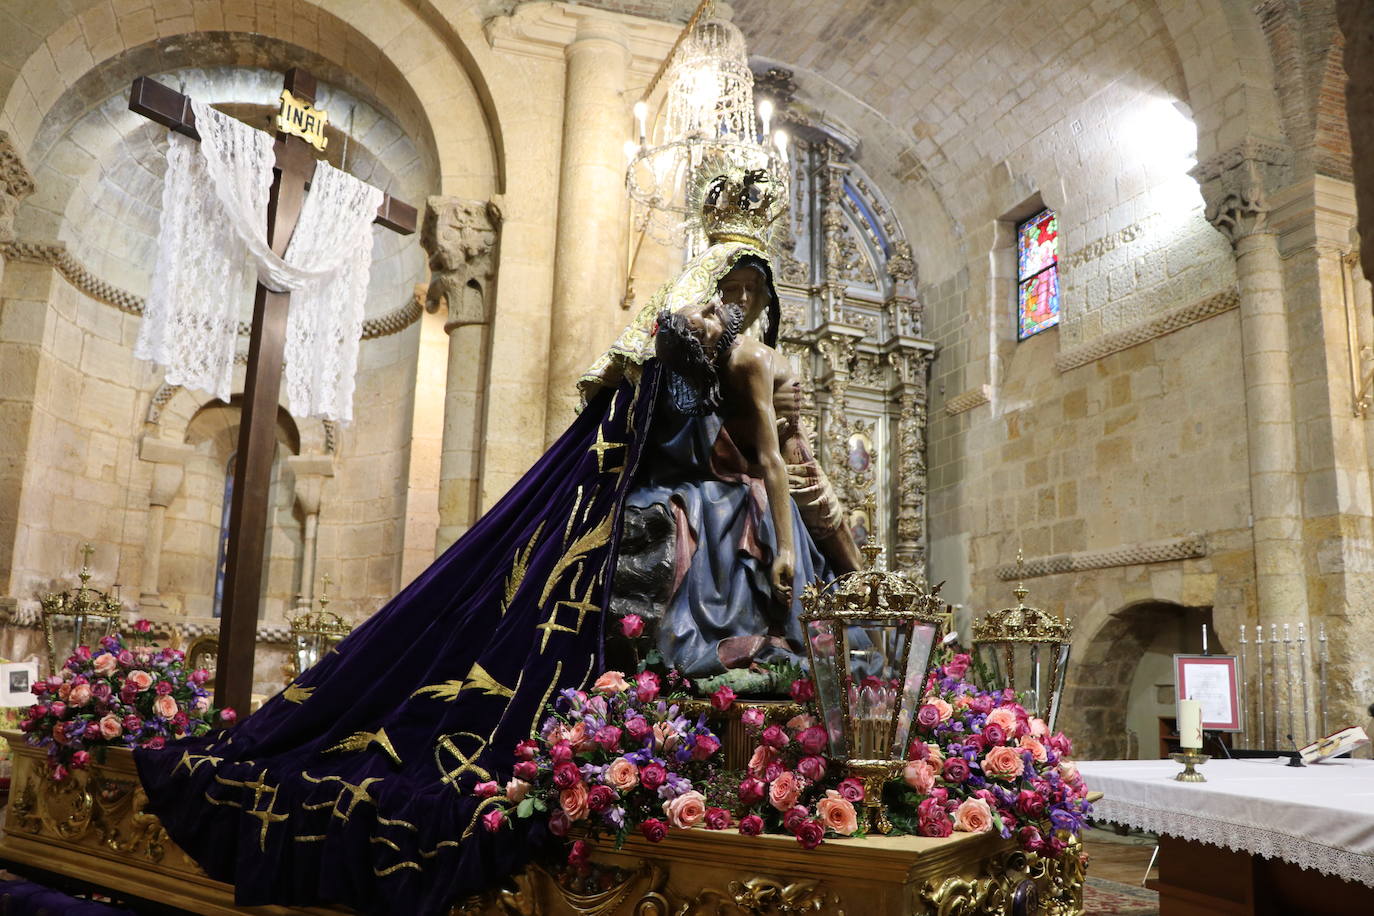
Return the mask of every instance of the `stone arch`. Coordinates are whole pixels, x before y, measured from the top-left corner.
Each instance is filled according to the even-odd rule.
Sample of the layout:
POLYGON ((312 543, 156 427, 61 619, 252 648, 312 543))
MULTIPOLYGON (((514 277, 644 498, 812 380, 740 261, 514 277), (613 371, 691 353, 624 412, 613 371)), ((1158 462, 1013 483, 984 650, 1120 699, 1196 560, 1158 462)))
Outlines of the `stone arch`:
MULTIPOLYGON (((144 417, 144 434, 180 442, 186 440, 191 422, 195 415, 208 404, 223 402, 189 390, 184 387, 163 382, 150 394, 144 417)), ((299 454, 334 454, 337 434, 335 425, 328 421, 316 418, 299 421, 291 415, 283 391, 278 402, 279 427, 284 427, 282 416, 288 420, 296 445, 295 452, 299 454)), ((232 388, 235 398, 243 392, 244 368, 240 365, 235 367, 235 376, 232 388)))
MULTIPOLYGON (((1212 624, 1211 607, 1192 607, 1163 597, 1130 601, 1105 617, 1085 639, 1077 639, 1062 708, 1066 714, 1057 726, 1074 737, 1079 758, 1120 758, 1137 749, 1128 748, 1127 728, 1133 681, 1144 658, 1162 642, 1174 642, 1174 652, 1200 651, 1200 623, 1212 624), (1189 636, 1194 625, 1198 625, 1195 640, 1189 636)), ((1137 729, 1140 757, 1155 757, 1157 733, 1139 734, 1143 729, 1137 729)), ((1211 644, 1213 651, 1221 648, 1219 641, 1211 644)))
MULTIPOLYGON (((400 113, 404 124, 432 132, 441 174, 478 180, 468 191, 486 196, 503 188, 503 144, 492 94, 463 37, 437 15, 431 6, 392 2, 353 5, 348 8, 305 0, 281 0, 260 4, 238 0, 199 4, 194 17, 168 18, 158 23, 151 8, 116 19, 107 3, 89 0, 52 32, 32 35, 32 48, 0 107, 0 128, 9 132, 16 147, 27 152, 37 138, 43 121, 80 77, 111 59, 161 41, 207 32, 254 33, 290 43, 332 65, 319 75, 326 82, 345 75, 344 83, 374 91, 383 108, 400 113), (479 138, 464 129, 474 119, 489 128, 479 138), (455 117, 429 119, 425 113, 452 110, 455 117), (464 108, 476 118, 461 117, 464 108)), ((151 63, 145 73, 166 69, 151 63)))

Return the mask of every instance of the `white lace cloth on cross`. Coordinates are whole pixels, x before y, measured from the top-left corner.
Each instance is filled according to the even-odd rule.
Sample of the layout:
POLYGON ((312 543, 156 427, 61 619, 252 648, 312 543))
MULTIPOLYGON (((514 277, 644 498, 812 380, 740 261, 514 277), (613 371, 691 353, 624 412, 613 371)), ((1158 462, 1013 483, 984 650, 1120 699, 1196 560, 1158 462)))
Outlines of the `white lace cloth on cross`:
POLYGON ((297 418, 320 417, 346 424, 352 420, 352 402, 373 242, 372 224, 383 193, 320 160, 284 258, 273 253, 266 243, 267 209, 274 161, 272 136, 192 99, 200 143, 175 133, 169 134, 168 163, 157 259, 134 355, 164 365, 168 383, 210 392, 224 401, 230 398, 239 317, 256 281, 275 291, 290 291, 285 348, 285 385, 289 410, 297 418))
POLYGON ((1090 790, 1104 792, 1104 797, 1093 805, 1093 818, 1292 863, 1355 883, 1374 887, 1374 761, 1345 759, 1301 768, 1286 767, 1283 760, 1263 759, 1213 760, 1197 768, 1208 780, 1204 783, 1182 783, 1172 779, 1183 767, 1170 760, 1079 761, 1078 768, 1090 790))

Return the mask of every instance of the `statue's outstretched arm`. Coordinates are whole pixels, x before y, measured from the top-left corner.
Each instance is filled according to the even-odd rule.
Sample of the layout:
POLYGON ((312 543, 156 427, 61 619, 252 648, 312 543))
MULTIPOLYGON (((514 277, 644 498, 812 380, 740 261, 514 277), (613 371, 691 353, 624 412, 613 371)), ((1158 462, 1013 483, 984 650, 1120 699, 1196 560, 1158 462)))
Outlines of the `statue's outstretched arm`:
POLYGON ((794 567, 794 549, 791 504, 786 467, 782 457, 777 432, 776 416, 773 404, 773 351, 760 346, 748 353, 737 353, 730 368, 738 370, 742 384, 737 387, 738 396, 747 399, 748 403, 738 405, 737 415, 754 445, 759 465, 762 471, 778 545, 771 572, 772 586, 778 597, 786 604, 790 604, 794 567))

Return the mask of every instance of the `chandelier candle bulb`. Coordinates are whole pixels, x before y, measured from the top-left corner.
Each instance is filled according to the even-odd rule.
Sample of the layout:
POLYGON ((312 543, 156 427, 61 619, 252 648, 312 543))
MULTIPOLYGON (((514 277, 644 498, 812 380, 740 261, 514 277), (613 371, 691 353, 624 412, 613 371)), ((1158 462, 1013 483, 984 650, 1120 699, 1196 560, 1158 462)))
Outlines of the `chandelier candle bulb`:
POLYGON ((788 158, 788 153, 787 151, 789 139, 788 134, 783 130, 777 130, 773 136, 774 144, 782 160, 786 162, 788 158))
POLYGON ((765 138, 769 136, 770 132, 771 120, 774 108, 772 102, 766 98, 760 101, 758 109, 761 125, 761 136, 765 138))
POLYGON ((638 134, 638 145, 641 147, 645 145, 647 133, 647 104, 643 99, 634 104, 633 111, 637 122, 638 134))
POLYGON ((1200 750, 1203 745, 1203 735, 1201 721, 1201 701, 1190 699, 1179 699, 1177 706, 1177 722, 1181 746, 1186 750, 1200 750))

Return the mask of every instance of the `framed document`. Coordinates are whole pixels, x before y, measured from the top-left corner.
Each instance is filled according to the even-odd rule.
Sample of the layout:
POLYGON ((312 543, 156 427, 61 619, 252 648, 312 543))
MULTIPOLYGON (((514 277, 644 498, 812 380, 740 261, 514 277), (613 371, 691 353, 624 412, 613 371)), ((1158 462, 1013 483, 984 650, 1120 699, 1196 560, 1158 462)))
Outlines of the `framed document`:
POLYGON ((32 684, 38 679, 38 662, 31 662, 0 663, 0 707, 19 707, 33 705, 38 701, 31 691, 32 684))
POLYGON ((1176 699, 1195 699, 1201 703, 1202 729, 1209 731, 1240 732, 1243 728, 1242 714, 1243 708, 1239 695, 1240 672, 1236 656, 1175 655, 1176 699))

